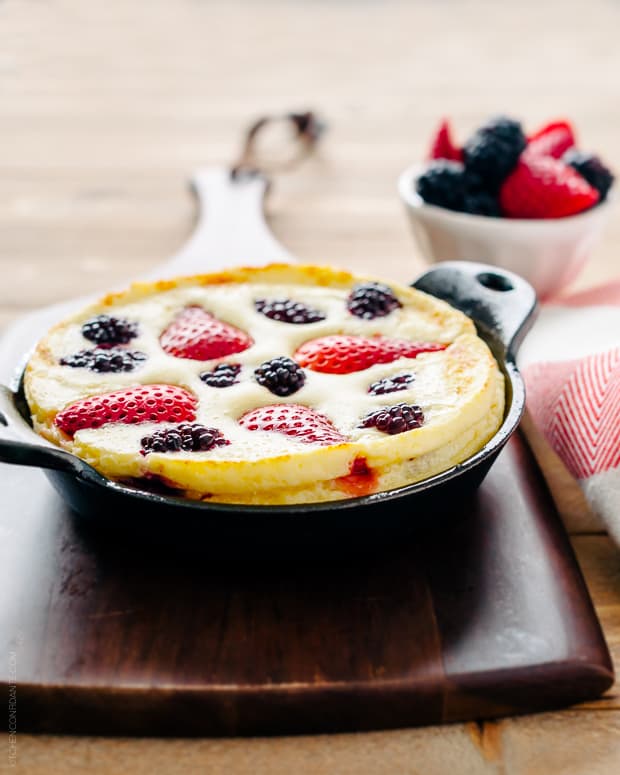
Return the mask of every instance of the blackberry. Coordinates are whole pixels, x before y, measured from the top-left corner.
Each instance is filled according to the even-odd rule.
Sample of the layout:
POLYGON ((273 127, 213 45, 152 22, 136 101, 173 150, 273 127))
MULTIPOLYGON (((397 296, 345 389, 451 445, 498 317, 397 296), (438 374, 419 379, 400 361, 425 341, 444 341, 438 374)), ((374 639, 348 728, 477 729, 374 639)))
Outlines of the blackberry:
POLYGON ((200 379, 206 384, 211 387, 220 388, 228 387, 239 382, 237 378, 241 370, 241 364, 233 364, 223 363, 216 366, 214 370, 210 372, 204 372, 200 374, 200 379))
POLYGON ((493 217, 501 217, 501 212, 499 202, 496 196, 488 192, 479 190, 468 190, 465 195, 463 205, 463 211, 470 214, 481 215, 493 217))
POLYGON ((374 427, 381 432, 393 435, 412 430, 421 427, 424 422, 424 414, 419 406, 403 403, 380 409, 373 412, 366 416, 359 427, 374 427))
POLYGON ((432 161, 427 164, 424 172, 416 178, 416 190, 425 203, 438 206, 457 211, 462 210, 468 184, 463 163, 440 159, 432 161))
POLYGON ((599 192, 600 196, 600 201, 604 201, 614 181, 614 175, 603 163, 599 157, 593 154, 578 151, 574 149, 570 149, 562 156, 562 161, 574 168, 585 180, 599 192))
POLYGON ((402 306, 390 286, 375 282, 368 282, 354 286, 347 300, 347 308, 349 312, 357 317, 370 320, 388 315, 393 310, 402 306))
POLYGON ((488 190, 497 191, 502 182, 514 168, 527 142, 520 123, 504 116, 500 116, 492 119, 475 131, 465 144, 463 148, 463 155, 465 166, 468 172, 478 175, 482 180, 488 190))
POLYGON ((215 447, 231 444, 218 429, 197 424, 182 423, 175 428, 159 429, 154 431, 151 435, 143 437, 141 441, 142 453, 158 452, 162 453, 180 451, 208 451, 215 447))
POLYGON ((298 391, 304 384, 306 379, 305 372, 294 361, 287 357, 283 356, 279 356, 263 363, 254 371, 256 381, 276 395, 281 396, 288 396, 298 391))
POLYGON ((414 381, 414 374, 403 374, 392 377, 387 377, 371 384, 368 389, 368 393, 372 395, 381 395, 408 389, 409 385, 414 381))
POLYGON ((82 335, 90 341, 103 346, 110 345, 125 344, 138 335, 138 324, 123 318, 116 318, 106 314, 102 314, 85 322, 82 326, 82 335))
POLYGON ((147 355, 139 351, 131 351, 116 347, 107 348, 99 347, 89 350, 82 350, 61 359, 59 364, 75 368, 86 368, 97 373, 116 373, 133 371, 147 359, 147 355))
POLYGON ((305 324, 317 322, 324 320, 327 316, 320 311, 307 306, 302 303, 286 299, 270 300, 262 299, 258 299, 254 302, 256 310, 272 320, 293 324, 305 324))

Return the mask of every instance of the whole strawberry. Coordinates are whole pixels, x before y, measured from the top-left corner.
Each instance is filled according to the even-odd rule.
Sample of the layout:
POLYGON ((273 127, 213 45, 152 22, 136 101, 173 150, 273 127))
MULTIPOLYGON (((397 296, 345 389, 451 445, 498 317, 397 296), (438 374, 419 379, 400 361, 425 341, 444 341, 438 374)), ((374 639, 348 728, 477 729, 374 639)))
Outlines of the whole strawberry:
POLYGON ((363 370, 375 364, 392 362, 402 357, 414 358, 421 353, 446 349, 446 344, 412 342, 408 340, 374 337, 339 335, 332 335, 306 342, 298 348, 294 356, 295 360, 302 366, 317 372, 337 374, 346 374, 363 370))
POLYGON ((245 332, 216 318, 200 306, 190 306, 181 311, 159 338, 163 351, 176 357, 203 361, 222 357, 246 350, 253 344, 253 339, 245 332))
POLYGON ((149 384, 136 386, 115 391, 111 393, 84 398, 68 406, 57 414, 54 422, 57 427, 69 436, 73 436, 78 430, 99 428, 109 423, 136 424, 150 422, 173 422, 177 423, 195 420, 197 400, 193 394, 181 387, 163 384, 149 384))
POLYGON ((524 154, 516 168, 504 182, 500 190, 499 200, 502 211, 507 217, 534 219, 557 218, 573 215, 588 209, 599 201, 599 194, 575 169, 561 161, 550 157, 540 157, 524 154))
POLYGON ((314 443, 324 445, 340 444, 346 442, 347 438, 339 432, 327 417, 303 405, 291 404, 276 404, 258 408, 248 412, 240 418, 239 425, 250 431, 264 431, 282 434, 292 437, 303 443, 314 443))

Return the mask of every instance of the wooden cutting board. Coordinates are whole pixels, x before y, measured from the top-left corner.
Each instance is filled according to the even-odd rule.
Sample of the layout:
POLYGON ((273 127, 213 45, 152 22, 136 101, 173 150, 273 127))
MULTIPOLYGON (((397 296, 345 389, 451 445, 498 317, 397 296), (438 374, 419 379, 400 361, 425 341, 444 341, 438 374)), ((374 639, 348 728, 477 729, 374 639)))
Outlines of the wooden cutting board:
POLYGON ((603 637, 574 557, 544 484, 522 439, 515 438, 500 456, 477 496, 467 503, 455 503, 453 524, 412 537, 395 547, 351 553, 345 545, 329 555, 293 546, 287 553, 259 555, 248 561, 233 544, 217 561, 206 550, 187 556, 120 537, 105 541, 87 531, 70 514, 39 471, 0 466, 2 513, 0 628, 3 649, 2 682, 11 684, 10 665, 16 666, 20 730, 27 731, 148 735, 271 734, 399 727, 543 710, 595 697, 612 684, 612 668, 603 637))
MULTIPOLYGON (((461 720, 546 709, 595 697, 611 685, 613 677, 609 654, 579 570, 544 483, 522 439, 510 441, 475 497, 455 504, 453 518, 433 531, 417 532, 399 543, 360 551, 349 544, 308 550, 304 544, 272 552, 231 543, 226 550, 193 544, 191 555, 173 548, 184 524, 171 524, 170 547, 161 548, 124 534, 104 539, 73 518, 40 471, 0 465, 0 638, 3 655, 0 678, 5 690, 17 680, 18 729, 57 732, 152 735, 261 734, 373 729, 461 720)), ((256 179, 233 186, 222 171, 206 171, 193 181, 210 217, 200 219, 194 237, 172 261, 152 274, 164 276, 220 265, 292 259, 268 232, 262 218, 263 181, 256 179)), ((7 382, 29 347, 51 323, 63 316, 72 305, 63 305, 20 320, 0 343, 0 381, 7 382)))

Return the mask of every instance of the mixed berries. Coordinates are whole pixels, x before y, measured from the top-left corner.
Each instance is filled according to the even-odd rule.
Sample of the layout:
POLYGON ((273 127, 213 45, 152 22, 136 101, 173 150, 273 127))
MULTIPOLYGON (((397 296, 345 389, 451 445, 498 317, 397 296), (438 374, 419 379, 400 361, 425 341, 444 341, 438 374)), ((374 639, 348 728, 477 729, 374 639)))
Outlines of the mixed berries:
POLYGON ((394 310, 402 306, 391 288, 385 284, 374 282, 366 282, 354 286, 347 300, 347 309, 353 315, 360 318, 370 320, 386 316, 394 310))
POLYGON ((440 159, 429 164, 424 173, 417 178, 417 191, 426 203, 457 211, 467 212, 472 214, 498 216, 500 212, 497 197, 488 191, 483 190, 481 181, 477 176, 465 174, 464 167, 462 163, 440 159))
POLYGON ((116 373, 133 371, 148 358, 144 352, 127 350, 119 347, 99 348, 81 350, 71 355, 61 358, 60 364, 74 368, 85 368, 98 373, 116 373))
POLYGON ((285 356, 279 356, 263 363, 254 371, 255 378, 259 385, 265 387, 274 394, 283 397, 291 395, 299 390, 304 385, 306 378, 305 372, 296 362, 285 356))
POLYGON ((141 439, 142 454, 154 452, 160 453, 182 451, 191 452, 208 451, 218 446, 223 446, 231 444, 218 429, 195 423, 193 424, 184 423, 173 428, 159 429, 141 439))
MULTIPOLYGON (((157 423, 164 425, 141 438, 141 454, 207 451, 230 443, 219 429, 195 422, 198 405, 198 398, 186 388, 165 384, 149 384, 129 387, 101 395, 86 397, 66 407, 56 415, 55 425, 70 438, 79 431, 116 423, 126 424, 157 423)), ((390 363, 403 357, 415 359, 420 353, 444 350, 445 344, 417 342, 380 336, 358 336, 335 334, 305 341, 291 357, 284 355, 271 358, 254 369, 252 376, 256 383, 282 399, 291 396, 303 387, 307 378, 305 369, 328 374, 348 374, 364 370, 376 364, 390 363)), ((163 351, 177 358, 207 361, 244 351, 255 343, 249 334, 217 318, 201 306, 194 305, 183 308, 160 335, 159 342, 163 351)), ((98 345, 91 349, 83 349, 59 359, 61 365, 73 368, 86 368, 99 373, 132 372, 148 359, 146 353, 124 347, 140 333, 138 323, 119 317, 100 315, 85 322, 81 329, 83 336, 98 345)), ((305 443, 336 444, 349 441, 327 417, 305 405, 284 403, 260 407, 243 415, 238 421, 242 428, 285 434, 305 443)), ((393 289, 382 283, 366 281, 354 286, 344 302, 345 309, 352 316, 367 321, 385 317, 402 306, 393 289)), ((416 406, 403 403, 375 411, 363 418, 360 427, 373 428, 387 434, 396 434, 419 427, 424 421, 422 410, 416 406)), ((324 320, 327 315, 300 302, 287 299, 257 299, 255 309, 278 323, 300 325, 324 320)), ((198 374, 201 381, 209 387, 226 388, 241 382, 242 364, 222 362, 198 374)), ((368 385, 367 393, 376 396, 406 390, 414 380, 414 374, 404 373, 381 379, 368 385)))
POLYGON ((302 303, 286 299, 273 300, 257 299, 254 303, 257 311, 269 318, 276 321, 299 325, 319 322, 325 319, 325 314, 318 310, 307 306, 302 303))
POLYGON ((371 395, 382 395, 400 391, 407 390, 414 380, 414 375, 409 373, 384 378, 375 382, 370 385, 367 392, 371 395))
POLYGON ((235 364, 223 363, 217 365, 212 371, 208 371, 200 373, 200 379, 206 384, 211 387, 218 388, 222 388, 229 387, 239 382, 238 378, 242 368, 240 364, 235 364))
POLYGON ((401 403, 396 405, 379 409, 367 415, 359 426, 365 428, 374 428, 386 434, 393 435, 419 428, 424 424, 424 415, 422 410, 419 406, 401 403))
POLYGON ((136 350, 130 350, 122 346, 127 344, 139 334, 139 328, 137 322, 105 314, 101 314, 86 321, 81 327, 81 332, 84 338, 96 344, 96 348, 88 349, 83 349, 63 357, 59 361, 60 365, 76 368, 85 368, 98 373, 111 373, 132 372, 147 360, 147 355, 143 352, 136 350))
POLYGON ((568 121, 552 121, 527 137, 519 122, 500 115, 479 127, 460 149, 454 142, 448 121, 442 122, 431 144, 430 157, 425 169, 416 180, 416 191, 426 203, 465 213, 498 217, 523 218, 555 218, 573 215, 588 209, 605 199, 615 178, 598 156, 577 151, 574 129, 568 121))
POLYGON ((138 324, 123 318, 118 318, 105 314, 101 314, 89 320, 82 325, 81 332, 86 339, 100 346, 109 346, 126 344, 138 335, 138 324))

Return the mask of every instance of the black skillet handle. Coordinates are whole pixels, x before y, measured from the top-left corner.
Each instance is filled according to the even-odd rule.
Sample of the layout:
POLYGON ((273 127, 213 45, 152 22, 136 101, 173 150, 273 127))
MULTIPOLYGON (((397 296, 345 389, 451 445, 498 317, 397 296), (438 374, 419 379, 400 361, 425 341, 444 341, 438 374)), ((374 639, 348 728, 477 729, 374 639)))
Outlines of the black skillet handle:
POLYGON ((0 384, 0 463, 28 466, 62 471, 76 475, 83 476, 91 471, 95 473, 92 468, 75 456, 63 450, 50 446, 43 442, 39 443, 35 434, 26 424, 16 407, 16 395, 8 388, 0 384), (33 441, 26 441, 23 437, 33 435, 33 441))
POLYGON ((534 321, 537 308, 537 298, 534 290, 524 279, 509 271, 490 265, 465 261, 441 262, 428 270, 411 285, 417 289, 444 300, 463 312, 486 329, 491 331, 504 348, 506 360, 514 361, 518 348, 534 321))

